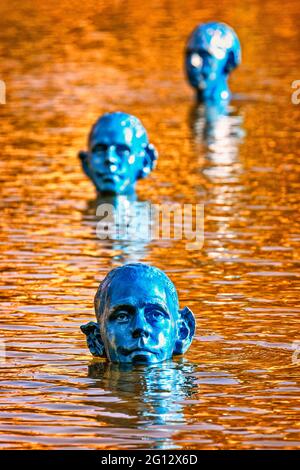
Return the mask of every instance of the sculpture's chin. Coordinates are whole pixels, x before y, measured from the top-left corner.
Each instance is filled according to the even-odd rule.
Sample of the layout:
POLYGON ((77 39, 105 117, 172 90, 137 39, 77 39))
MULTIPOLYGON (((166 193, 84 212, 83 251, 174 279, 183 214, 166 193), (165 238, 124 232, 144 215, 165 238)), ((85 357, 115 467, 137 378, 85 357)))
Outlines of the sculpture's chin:
POLYGON ((143 354, 136 354, 132 359, 132 363, 135 364, 148 364, 157 362, 156 358, 155 357, 151 357, 147 355, 143 354))
POLYGON ((103 188, 99 190, 100 194, 104 196, 115 196, 119 194, 119 191, 115 189, 109 188, 103 188))
POLYGON ((214 89, 212 86, 207 86, 204 88, 198 88, 197 91, 197 99, 199 103, 206 103, 210 104, 211 103, 218 102, 219 100, 218 96, 215 94, 214 89))
POLYGON ((130 194, 134 192, 134 185, 131 185, 126 182, 128 181, 124 181, 120 184, 108 183, 102 184, 98 186, 98 191, 103 195, 125 195, 130 194))
POLYGON ((132 352, 124 355, 118 359, 122 363, 124 359, 124 362, 128 363, 137 364, 149 364, 161 362, 163 359, 160 358, 158 354, 155 353, 148 350, 136 350, 132 352))
POLYGON ((120 192, 121 186, 120 184, 113 181, 106 181, 108 182, 104 182, 99 185, 100 191, 103 194, 117 194, 120 192))

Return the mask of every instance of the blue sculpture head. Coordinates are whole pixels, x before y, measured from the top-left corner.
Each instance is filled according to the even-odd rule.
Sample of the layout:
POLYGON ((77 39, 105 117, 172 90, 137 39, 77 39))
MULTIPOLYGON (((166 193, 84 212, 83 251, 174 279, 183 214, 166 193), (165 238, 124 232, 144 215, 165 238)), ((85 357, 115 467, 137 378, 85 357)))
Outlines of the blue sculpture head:
POLYGON ((92 127, 88 140, 88 151, 80 151, 79 156, 82 162, 83 169, 87 175, 93 182, 98 192, 102 194, 129 194, 134 192, 136 181, 149 175, 155 165, 157 157, 157 153, 153 145, 149 143, 148 137, 146 131, 137 117, 121 112, 103 114, 92 127))
POLYGON ((230 102, 230 91, 228 87, 227 80, 230 72, 240 64, 241 60, 241 49, 239 40, 233 29, 224 23, 214 22, 209 22, 196 27, 189 39, 186 47, 185 60, 185 65, 187 77, 190 84, 197 92, 197 97, 199 102, 209 103, 230 102))
POLYGON ((180 310, 177 293, 174 285, 164 272, 155 267, 140 263, 132 263, 113 269, 101 283, 96 294, 94 303, 97 323, 90 322, 80 328, 86 334, 88 347, 94 356, 107 357, 109 361, 117 363, 157 363, 171 358, 173 354, 182 354, 190 347, 195 331, 195 319, 193 313, 186 307, 180 310))

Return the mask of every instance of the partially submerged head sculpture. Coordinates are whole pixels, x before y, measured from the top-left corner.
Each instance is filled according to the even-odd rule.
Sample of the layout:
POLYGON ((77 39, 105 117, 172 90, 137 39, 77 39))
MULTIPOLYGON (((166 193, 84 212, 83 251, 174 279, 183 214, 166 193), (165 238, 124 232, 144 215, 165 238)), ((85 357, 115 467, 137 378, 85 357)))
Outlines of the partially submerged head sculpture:
POLYGON ((116 268, 109 272, 98 288, 94 302, 97 323, 90 322, 80 328, 86 334, 88 347, 93 355, 97 357, 106 357, 109 361, 117 363, 155 363, 170 359, 173 355, 180 355, 187 351, 192 341, 195 331, 195 319, 191 310, 186 307, 180 310, 175 286, 164 272, 155 267, 140 263, 133 263, 116 268))
POLYGON ((187 44, 185 54, 185 65, 187 77, 190 84, 196 91, 199 102, 217 104, 223 101, 230 102, 230 91, 228 87, 227 80, 230 72, 240 64, 241 60, 241 49, 239 40, 233 29, 224 23, 214 22, 207 23, 198 25, 192 33, 187 44))
POLYGON ((154 167, 157 157, 157 153, 155 147, 149 143, 148 137, 145 129, 137 117, 121 112, 106 113, 96 121, 91 130, 88 140, 88 151, 80 151, 79 156, 82 162, 83 169, 87 175, 93 182, 98 192, 102 194, 129 194, 135 191, 136 180, 147 177, 154 167))

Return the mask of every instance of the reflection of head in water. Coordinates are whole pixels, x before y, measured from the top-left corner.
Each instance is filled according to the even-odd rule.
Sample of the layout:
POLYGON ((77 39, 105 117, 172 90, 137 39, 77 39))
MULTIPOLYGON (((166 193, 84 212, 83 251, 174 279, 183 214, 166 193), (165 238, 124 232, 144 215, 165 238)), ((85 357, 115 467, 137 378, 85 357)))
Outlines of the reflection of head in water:
POLYGON ((182 354, 190 347, 195 331, 195 321, 193 313, 187 308, 179 309, 178 297, 175 286, 164 272, 155 267, 140 263, 133 263, 111 270, 101 283, 95 297, 95 311, 98 324, 91 322, 81 327, 87 338, 88 345, 93 355, 98 356, 106 356, 109 361, 119 363, 157 363, 171 358, 173 354, 182 354))
POLYGON ((199 104, 191 107, 190 118, 190 125, 195 143, 206 145, 208 148, 207 157, 219 157, 227 160, 237 154, 238 150, 238 146, 241 142, 244 132, 241 126, 242 122, 242 117, 227 106, 219 105, 207 105, 199 104))
POLYGON ((89 219, 96 220, 97 209, 100 205, 105 204, 110 204, 116 209, 119 207, 124 205, 124 203, 129 204, 136 203, 134 202, 138 201, 136 193, 132 193, 127 195, 116 195, 110 194, 104 195, 98 194, 96 198, 87 201, 87 205, 83 213, 83 218, 89 219))
POLYGON ((88 144, 88 151, 80 151, 79 154, 82 164, 83 170, 95 185, 97 191, 102 194, 129 194, 134 192, 136 181, 149 175, 155 164, 157 157, 157 153, 153 145, 149 143, 148 137, 145 129, 139 120, 134 116, 121 112, 116 112, 112 113, 107 113, 100 117, 93 126, 89 135, 88 144))
POLYGON ((84 224, 88 226, 92 236, 98 240, 99 249, 104 250, 113 254, 112 261, 122 265, 126 263, 137 262, 145 258, 148 246, 151 241, 151 207, 148 201, 138 199, 136 193, 126 195, 99 195, 95 199, 88 201, 87 206, 82 210, 83 220, 84 224))
MULTIPOLYGON (((224 217, 224 212, 215 223, 218 227, 213 229, 220 233, 223 238, 227 230, 232 230, 231 219, 229 216, 229 207, 233 208, 239 199, 240 191, 242 187, 241 176, 243 169, 239 156, 240 145, 243 139, 244 133, 241 125, 242 119, 238 112, 218 113, 219 109, 211 106, 198 105, 193 107, 190 117, 190 125, 195 149, 197 152, 207 194, 208 206, 206 210, 208 216, 211 207, 215 218, 215 212, 216 208, 226 208, 226 215, 229 217, 224 217)), ((238 211, 234 209, 232 217, 237 217, 238 211)))
MULTIPOLYGON (((142 206, 149 205, 148 201, 139 201, 135 193, 128 195, 108 195, 104 196, 100 195, 95 199, 88 202, 88 206, 84 214, 85 219, 94 225, 95 234, 99 240, 120 240, 127 241, 132 240, 137 241, 140 237, 136 236, 130 237, 131 234, 138 235, 138 228, 141 224, 139 217, 138 209, 142 206)), ((148 239, 144 239, 145 242, 150 240, 148 236, 148 239)))
POLYGON ((158 424, 185 423, 184 410, 184 401, 192 397, 197 391, 195 368, 193 364, 183 361, 179 363, 169 361, 163 363, 147 365, 115 364, 100 362, 92 363, 89 367, 89 377, 95 381, 89 387, 100 388, 113 394, 115 400, 109 406, 112 410, 125 412, 130 416, 136 416, 141 423, 139 427, 145 428, 158 424))
POLYGON ((185 67, 188 80, 191 86, 196 90, 198 102, 211 104, 226 103, 230 102, 230 91, 227 83, 228 77, 231 71, 238 66, 241 60, 241 50, 239 41, 237 36, 233 29, 224 23, 214 22, 210 22, 205 24, 201 24, 194 29, 188 41, 185 54, 185 67))

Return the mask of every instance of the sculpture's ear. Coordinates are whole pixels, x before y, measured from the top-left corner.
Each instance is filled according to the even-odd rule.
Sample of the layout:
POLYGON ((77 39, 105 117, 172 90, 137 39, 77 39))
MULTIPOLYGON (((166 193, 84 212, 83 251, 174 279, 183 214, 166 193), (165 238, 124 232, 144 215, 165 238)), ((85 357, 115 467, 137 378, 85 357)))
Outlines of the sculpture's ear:
POLYGON ((227 61, 225 67, 225 73, 229 73, 238 66, 241 62, 241 48, 240 43, 236 35, 233 39, 233 44, 231 48, 228 53, 228 56, 227 61))
POLYGON ((81 326, 80 327, 81 331, 85 334, 87 338, 86 337, 88 347, 92 355, 98 357, 106 357, 103 341, 102 341, 98 324, 94 322, 90 322, 86 324, 81 326))
POLYGON ((88 165, 88 160, 89 152, 80 150, 82 151, 80 151, 78 152, 78 156, 81 161, 82 166, 83 170, 89 178, 90 176, 91 178, 88 165))
POLYGON ((176 354, 182 354, 186 352, 190 345, 192 341, 193 337, 195 333, 195 318, 193 312, 187 307, 185 307, 181 310, 179 310, 179 326, 178 330, 177 339, 173 353, 176 354))
POLYGON ((141 179, 147 177, 154 168, 158 157, 158 153, 156 149, 153 144, 147 144, 145 148, 144 149, 144 154, 143 167, 140 171, 137 179, 141 179))

